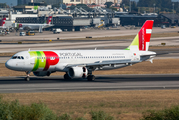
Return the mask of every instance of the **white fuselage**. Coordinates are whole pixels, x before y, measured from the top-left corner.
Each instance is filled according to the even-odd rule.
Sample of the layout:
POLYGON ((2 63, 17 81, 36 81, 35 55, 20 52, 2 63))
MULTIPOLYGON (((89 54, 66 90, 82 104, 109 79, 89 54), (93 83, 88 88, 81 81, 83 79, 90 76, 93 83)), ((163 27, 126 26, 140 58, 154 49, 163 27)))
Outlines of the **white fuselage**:
POLYGON ((23 23, 19 23, 17 24, 22 24, 22 27, 21 28, 25 29, 23 28, 27 27, 31 29, 33 29, 46 28, 51 26, 53 25, 47 24, 35 24, 23 23))
POLYGON ((105 65, 106 66, 111 69, 115 69, 118 65, 119 64, 127 64, 125 65, 141 62, 141 56, 150 56, 144 59, 144 60, 148 59, 152 56, 156 54, 155 52, 145 51, 140 51, 120 50, 55 50, 53 51, 26 51, 20 52, 16 54, 10 59, 6 62, 6 67, 13 70, 24 71, 64 71, 66 72, 71 65, 75 65, 81 66, 90 64, 98 66, 94 69, 96 70, 105 69, 105 65))

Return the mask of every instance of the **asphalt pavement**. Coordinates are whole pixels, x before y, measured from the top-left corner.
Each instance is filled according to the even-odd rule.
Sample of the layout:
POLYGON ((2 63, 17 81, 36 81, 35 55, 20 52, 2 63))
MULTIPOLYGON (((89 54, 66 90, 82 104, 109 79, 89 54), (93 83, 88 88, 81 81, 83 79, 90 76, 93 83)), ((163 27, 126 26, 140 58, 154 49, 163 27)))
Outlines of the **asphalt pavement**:
POLYGON ((27 81, 24 80, 24 77, 0 77, 0 93, 14 93, 35 92, 53 92, 74 91, 99 91, 120 90, 153 90, 162 89, 160 90, 167 89, 179 89, 179 74, 168 74, 166 75, 161 74, 157 75, 104 75, 100 75, 96 76, 96 80, 94 81, 87 81, 86 79, 82 79, 64 80, 61 76, 41 77, 31 77, 31 80, 27 82, 27 81))

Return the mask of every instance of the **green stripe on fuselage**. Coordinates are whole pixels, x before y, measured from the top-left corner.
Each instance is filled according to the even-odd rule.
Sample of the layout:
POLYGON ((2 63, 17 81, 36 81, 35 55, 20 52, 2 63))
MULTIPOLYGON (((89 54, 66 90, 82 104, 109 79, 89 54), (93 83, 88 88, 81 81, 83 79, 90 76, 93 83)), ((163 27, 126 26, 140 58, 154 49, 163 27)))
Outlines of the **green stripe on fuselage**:
POLYGON ((29 51, 29 53, 31 57, 32 60, 33 58, 35 63, 33 68, 32 71, 35 71, 39 69, 39 68, 44 69, 44 68, 46 64, 46 59, 45 55, 43 51, 29 51))
POLYGON ((37 53, 38 57, 38 58, 42 58, 37 60, 39 60, 39 64, 38 68, 40 68, 44 69, 46 64, 46 57, 43 51, 37 51, 38 55, 37 53), (38 52, 39 52, 39 53, 38 54, 38 52))

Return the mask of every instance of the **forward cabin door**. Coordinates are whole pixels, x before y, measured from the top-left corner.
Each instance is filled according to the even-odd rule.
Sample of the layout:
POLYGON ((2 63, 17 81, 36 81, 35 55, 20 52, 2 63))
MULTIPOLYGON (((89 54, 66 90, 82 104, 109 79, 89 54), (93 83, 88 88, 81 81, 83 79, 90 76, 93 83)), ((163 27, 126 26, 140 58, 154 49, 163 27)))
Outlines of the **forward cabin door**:
POLYGON ((30 65, 34 65, 35 63, 35 57, 30 57, 30 65))

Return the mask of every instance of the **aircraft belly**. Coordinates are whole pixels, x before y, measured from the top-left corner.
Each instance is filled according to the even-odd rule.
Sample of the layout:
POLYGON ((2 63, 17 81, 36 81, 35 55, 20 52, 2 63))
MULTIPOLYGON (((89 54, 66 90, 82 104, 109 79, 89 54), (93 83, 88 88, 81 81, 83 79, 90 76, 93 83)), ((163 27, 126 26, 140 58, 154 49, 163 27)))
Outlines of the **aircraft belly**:
POLYGON ((95 70, 109 70, 116 69, 128 66, 125 64, 120 64, 118 65, 112 65, 100 67, 99 67, 95 70))

